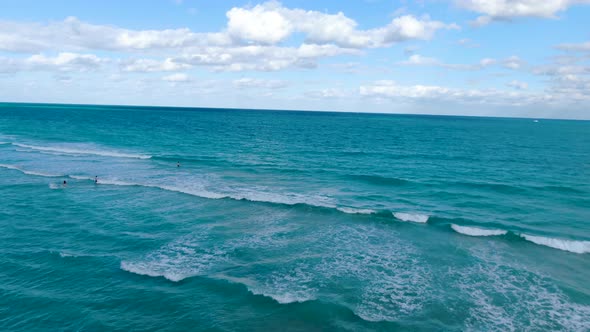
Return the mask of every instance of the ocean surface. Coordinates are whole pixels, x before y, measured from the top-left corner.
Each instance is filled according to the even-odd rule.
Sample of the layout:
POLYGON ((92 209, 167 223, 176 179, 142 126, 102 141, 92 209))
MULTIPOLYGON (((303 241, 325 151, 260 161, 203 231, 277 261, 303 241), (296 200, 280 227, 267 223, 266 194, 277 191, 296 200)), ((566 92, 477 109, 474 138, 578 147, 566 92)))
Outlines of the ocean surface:
POLYGON ((576 121, 243 110, 27 104, 0 104, 0 331, 101 331, 105 330, 216 331, 590 331, 590 121, 576 121))

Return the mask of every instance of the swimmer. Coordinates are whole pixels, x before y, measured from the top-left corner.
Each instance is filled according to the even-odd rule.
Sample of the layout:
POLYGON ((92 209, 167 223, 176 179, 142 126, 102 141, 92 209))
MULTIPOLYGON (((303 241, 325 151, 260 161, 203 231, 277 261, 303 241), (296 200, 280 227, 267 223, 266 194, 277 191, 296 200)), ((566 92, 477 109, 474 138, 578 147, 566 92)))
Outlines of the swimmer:
POLYGON ((180 167, 180 162, 177 162, 177 167, 180 167))
POLYGON ((97 176, 95 176, 94 183, 97 184, 98 184, 98 180, 97 176))
POLYGON ((63 186, 66 186, 67 184, 66 180, 63 181, 63 186))

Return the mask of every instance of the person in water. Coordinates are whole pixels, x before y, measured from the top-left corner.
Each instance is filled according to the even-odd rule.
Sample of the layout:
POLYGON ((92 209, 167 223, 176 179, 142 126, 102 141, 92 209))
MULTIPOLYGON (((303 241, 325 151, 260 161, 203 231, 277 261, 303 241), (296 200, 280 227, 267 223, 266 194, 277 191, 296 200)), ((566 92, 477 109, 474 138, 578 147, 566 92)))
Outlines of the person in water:
POLYGON ((98 184, 98 179, 96 175, 95 177, 95 181, 94 179, 95 184, 98 184))
POLYGON ((180 162, 177 162, 177 167, 180 167, 180 162))
POLYGON ((67 184, 66 180, 63 181, 63 186, 66 186, 67 184))

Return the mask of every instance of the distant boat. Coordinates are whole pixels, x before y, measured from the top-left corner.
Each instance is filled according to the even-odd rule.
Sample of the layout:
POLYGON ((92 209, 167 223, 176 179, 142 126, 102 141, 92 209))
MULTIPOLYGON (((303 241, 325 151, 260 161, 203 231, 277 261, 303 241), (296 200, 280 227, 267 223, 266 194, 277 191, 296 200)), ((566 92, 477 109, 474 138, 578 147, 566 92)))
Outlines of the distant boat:
POLYGON ((539 121, 535 119, 535 120, 532 121, 536 123, 538 122, 539 122, 539 121))

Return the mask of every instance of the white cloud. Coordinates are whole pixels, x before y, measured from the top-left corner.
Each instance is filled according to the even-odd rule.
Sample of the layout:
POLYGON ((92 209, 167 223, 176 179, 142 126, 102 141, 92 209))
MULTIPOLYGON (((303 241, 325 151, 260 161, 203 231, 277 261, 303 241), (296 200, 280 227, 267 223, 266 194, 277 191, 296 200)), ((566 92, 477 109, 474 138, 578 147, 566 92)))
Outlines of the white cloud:
POLYGON ((590 41, 586 42, 580 43, 566 43, 558 45, 557 48, 566 51, 586 52, 590 52, 590 41))
POLYGON ((183 73, 177 73, 169 75, 163 77, 162 80, 173 83, 182 83, 191 81, 190 77, 187 74, 183 73))
POLYGON ((317 59, 325 57, 330 57, 343 54, 359 54, 358 50, 340 48, 333 45, 323 45, 303 44, 298 47, 285 47, 258 45, 253 45, 227 48, 221 47, 216 47, 194 48, 190 53, 173 59, 174 63, 193 65, 200 65, 209 66, 216 71, 275 71, 285 69, 290 67, 301 68, 313 68, 317 66, 317 59))
MULTIPOLYGON (((484 58, 480 60, 478 64, 456 64, 446 63, 438 59, 431 57, 426 57, 418 54, 414 54, 408 58, 408 60, 397 63, 400 65, 421 66, 433 66, 456 70, 479 70, 496 64, 499 62, 495 59, 489 58, 484 58)), ((511 63, 512 64, 516 64, 520 63, 520 59, 516 58, 509 58, 503 61, 507 64, 511 63)))
POLYGON ((238 88, 256 88, 275 89, 284 88, 289 84, 285 81, 279 80, 269 80, 249 78, 242 78, 233 81, 233 85, 238 88))
POLYGON ((74 17, 68 17, 64 21, 50 22, 45 24, 37 23, 0 21, 0 50, 14 52, 27 52, 31 53, 49 50, 80 50, 84 49, 118 51, 131 51, 178 48, 200 45, 229 45, 230 39, 223 33, 195 33, 186 28, 158 30, 132 30, 104 25, 96 25, 83 22, 74 17))
POLYGON ((378 28, 366 30, 356 30, 357 23, 342 13, 330 14, 320 12, 286 8, 277 2, 267 2, 251 8, 234 7, 227 12, 227 30, 198 33, 186 28, 156 30, 132 30, 112 26, 89 24, 71 16, 62 21, 54 21, 46 23, 31 23, 7 21, 0 21, 0 50, 15 52, 36 52, 59 49, 59 51, 88 49, 131 52, 140 50, 187 49, 193 47, 238 46, 244 42, 260 45, 274 45, 285 40, 296 32, 303 33, 307 44, 330 44, 346 48, 386 47, 397 42, 414 39, 423 40, 430 39, 438 29, 458 29, 457 24, 449 24, 432 20, 427 16, 419 18, 409 15, 394 18, 388 25, 378 28))
POLYGON ((176 71, 188 69, 192 67, 191 65, 184 63, 179 63, 175 62, 172 58, 167 58, 163 61, 151 59, 129 59, 121 61, 120 66, 120 70, 127 72, 155 72, 176 71))
POLYGON ((493 21, 502 20, 509 20, 518 17, 530 17, 555 18, 558 13, 567 9, 572 5, 579 4, 590 3, 588 0, 455 0, 459 6, 484 15, 477 18, 473 23, 478 26, 485 25, 493 21))
POLYGON ((67 72, 76 71, 83 72, 97 69, 104 65, 110 63, 109 59, 100 58, 93 54, 82 54, 66 52, 62 52, 54 56, 47 56, 43 54, 35 54, 23 59, 19 58, 0 58, 0 72, 38 71, 56 71, 67 72))
POLYGON ((406 65, 424 65, 429 66, 436 65, 440 65, 441 63, 439 60, 431 57, 425 57, 421 55, 417 54, 416 54, 409 56, 408 60, 402 62, 399 64, 406 65))
POLYGON ((278 9, 282 9, 278 4, 272 3, 264 5, 258 5, 251 9, 237 8, 235 7, 227 12, 228 24, 227 28, 230 35, 235 38, 250 41, 268 44, 274 44, 283 40, 289 36, 293 30, 293 26, 289 20, 280 13, 278 9))
POLYGON ((97 68, 99 65, 108 61, 100 58, 93 54, 82 54, 63 52, 54 57, 48 57, 41 54, 33 55, 25 60, 24 64, 36 69, 56 69, 64 71, 78 70, 83 71, 97 68))
POLYGON ((451 90, 438 86, 431 86, 423 85, 405 86, 399 85, 393 81, 387 80, 380 80, 382 81, 377 81, 370 85, 361 86, 359 90, 361 96, 368 96, 386 98, 395 98, 399 97, 404 98, 436 98, 446 94, 451 90))
POLYGON ((346 48, 358 48, 387 47, 397 42, 414 39, 421 40, 429 40, 437 30, 446 29, 459 29, 455 23, 448 24, 432 20, 427 16, 417 18, 411 15, 407 15, 395 18, 387 25, 379 28, 364 30, 357 30, 357 22, 341 13, 331 14, 315 11, 308 11, 301 9, 291 9, 284 7, 278 2, 271 1, 249 8, 233 8, 227 13, 228 21, 227 31, 232 38, 246 42, 266 44, 275 44, 285 40, 296 32, 303 33, 307 44, 331 44, 346 48))
POLYGON ((279 2, 271 1, 251 7, 235 7, 227 11, 227 27, 217 32, 195 32, 187 28, 155 30, 136 30, 107 25, 100 25, 84 22, 74 17, 69 17, 62 21, 32 23, 26 22, 0 21, 0 51, 34 53, 53 51, 79 53, 83 50, 107 51, 134 54, 132 58, 118 61, 121 71, 132 72, 159 72, 184 70, 194 66, 208 66, 215 71, 274 71, 289 68, 315 68, 319 59, 346 54, 360 55, 363 49, 385 47, 407 40, 428 40, 440 29, 457 29, 458 25, 432 20, 429 16, 416 17, 409 15, 393 18, 388 24, 372 29, 360 30, 356 21, 339 12, 334 14, 302 9, 285 7, 279 2), (287 40, 296 42, 286 46, 287 40))
POLYGON ((432 85, 414 85, 408 86, 400 85, 395 82, 386 80, 387 81, 377 81, 371 84, 362 86, 358 89, 361 96, 371 98, 399 101, 403 100, 452 102, 462 104, 502 105, 507 106, 516 106, 529 105, 546 102, 550 102, 556 99, 555 95, 544 93, 527 93, 520 91, 507 91, 495 89, 466 89, 454 88, 432 85))
POLYGON ((510 57, 502 61, 503 66, 506 68, 515 70, 519 69, 526 64, 525 61, 524 61, 517 56, 510 56, 510 57))

